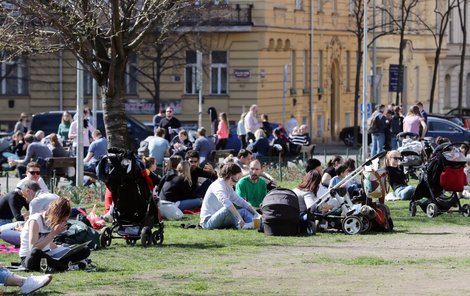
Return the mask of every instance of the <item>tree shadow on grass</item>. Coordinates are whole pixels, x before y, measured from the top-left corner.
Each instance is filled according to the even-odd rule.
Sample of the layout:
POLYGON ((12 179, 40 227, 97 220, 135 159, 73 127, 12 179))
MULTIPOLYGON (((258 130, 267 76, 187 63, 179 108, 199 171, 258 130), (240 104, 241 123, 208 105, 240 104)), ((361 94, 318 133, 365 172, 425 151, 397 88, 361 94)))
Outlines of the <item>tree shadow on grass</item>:
POLYGON ((222 244, 214 244, 213 242, 209 242, 207 243, 165 243, 164 242, 163 247, 171 247, 185 249, 217 249, 226 247, 228 245, 222 244))

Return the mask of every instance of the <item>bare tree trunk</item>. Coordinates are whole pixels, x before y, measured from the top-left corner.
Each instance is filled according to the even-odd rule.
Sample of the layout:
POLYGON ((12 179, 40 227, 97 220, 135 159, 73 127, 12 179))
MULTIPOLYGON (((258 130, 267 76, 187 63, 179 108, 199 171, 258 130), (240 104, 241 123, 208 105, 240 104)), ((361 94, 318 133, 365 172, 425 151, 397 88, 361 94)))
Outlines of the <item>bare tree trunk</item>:
POLYGON ((129 149, 131 142, 128 135, 127 124, 125 113, 125 95, 124 80, 125 70, 120 69, 125 68, 126 62, 117 57, 116 62, 116 71, 110 74, 110 81, 113 80, 112 87, 111 85, 112 91, 106 91, 102 86, 103 106, 103 116, 105 124, 107 138, 110 147, 129 149))
POLYGON ((432 113, 433 111, 434 96, 437 80, 438 73, 438 69, 440 58, 440 54, 442 50, 443 35, 441 34, 439 37, 439 43, 436 52, 434 60, 434 64, 433 75, 432 79, 430 95, 429 112, 432 113))

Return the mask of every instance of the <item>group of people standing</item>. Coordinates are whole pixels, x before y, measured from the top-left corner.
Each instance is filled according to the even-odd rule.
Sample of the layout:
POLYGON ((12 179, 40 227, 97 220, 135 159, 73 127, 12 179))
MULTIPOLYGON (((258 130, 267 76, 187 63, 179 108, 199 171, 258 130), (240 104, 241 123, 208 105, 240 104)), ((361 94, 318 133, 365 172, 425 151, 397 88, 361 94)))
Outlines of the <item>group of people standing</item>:
POLYGON ((407 114, 403 116, 403 107, 392 104, 387 107, 383 104, 377 105, 376 110, 368 120, 368 124, 369 128, 368 132, 372 138, 370 155, 373 156, 383 150, 396 150, 400 145, 397 135, 402 132, 408 132, 416 134, 421 139, 425 137, 427 130, 427 114, 423 107, 423 103, 419 102, 417 104, 410 107, 407 114))

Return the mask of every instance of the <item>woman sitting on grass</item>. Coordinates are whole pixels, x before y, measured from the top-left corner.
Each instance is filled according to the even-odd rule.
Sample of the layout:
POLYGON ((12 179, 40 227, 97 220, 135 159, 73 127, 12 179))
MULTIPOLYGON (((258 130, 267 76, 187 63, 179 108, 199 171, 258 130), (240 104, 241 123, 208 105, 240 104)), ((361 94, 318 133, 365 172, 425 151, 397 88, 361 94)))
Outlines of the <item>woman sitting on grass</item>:
POLYGON ((388 152, 386 156, 385 163, 389 179, 390 184, 394 191, 396 197, 402 200, 410 200, 414 194, 416 188, 410 185, 407 185, 408 179, 403 171, 400 167, 400 161, 403 159, 399 151, 393 150, 388 152))
POLYGON ((53 238, 67 229, 67 220, 71 213, 70 201, 64 198, 60 197, 52 202, 46 211, 31 215, 25 224, 21 234, 21 244, 19 254, 22 266, 30 270, 39 271, 41 258, 46 258, 49 267, 54 271, 64 271, 68 269, 69 263, 76 264, 80 267, 85 268, 86 264, 79 261, 86 259, 90 254, 90 250, 85 248, 70 256, 65 256, 60 259, 54 259, 46 253, 52 249, 57 248, 57 244, 53 243, 53 238))
POLYGON ((166 179, 166 181, 163 185, 159 196, 163 200, 174 202, 181 211, 199 208, 201 207, 202 201, 201 199, 196 197, 196 193, 192 188, 192 183, 190 171, 190 163, 187 161, 183 161, 178 164, 176 169, 177 175, 175 175, 171 178, 166 179))
POLYGON ((203 228, 210 229, 239 228, 243 228, 245 224, 252 222, 253 218, 258 215, 255 209, 245 200, 236 194, 233 188, 242 175, 241 169, 236 163, 229 163, 222 166, 220 172, 220 177, 210 185, 204 197, 201 209, 200 218, 200 223, 203 228), (234 204, 238 206, 238 211, 234 204))

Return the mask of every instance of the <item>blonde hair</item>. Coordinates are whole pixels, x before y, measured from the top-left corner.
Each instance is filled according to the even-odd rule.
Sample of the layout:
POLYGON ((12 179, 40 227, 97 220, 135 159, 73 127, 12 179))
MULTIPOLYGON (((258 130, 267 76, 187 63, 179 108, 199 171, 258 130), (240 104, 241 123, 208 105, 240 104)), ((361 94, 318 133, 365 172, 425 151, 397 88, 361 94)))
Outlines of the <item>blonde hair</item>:
POLYGON ((266 137, 266 136, 265 132, 261 129, 257 129, 255 132, 255 134, 254 134, 256 139, 258 139, 262 137, 266 137))
POLYGON ((71 207, 70 202, 69 200, 63 197, 59 197, 50 204, 46 211, 45 218, 46 216, 46 224, 51 228, 52 228, 57 225, 66 218, 70 216, 71 211, 71 207))
POLYGON ((399 151, 395 150, 390 150, 392 151, 387 152, 386 157, 384 163, 385 161, 385 166, 391 166, 391 158, 395 156, 395 155, 399 155, 401 158, 401 153, 399 151))
POLYGON ((187 181, 191 187, 192 185, 192 183, 190 169, 191 166, 189 162, 187 161, 183 161, 179 163, 176 169, 178 173, 178 175, 183 177, 185 181, 187 181))

